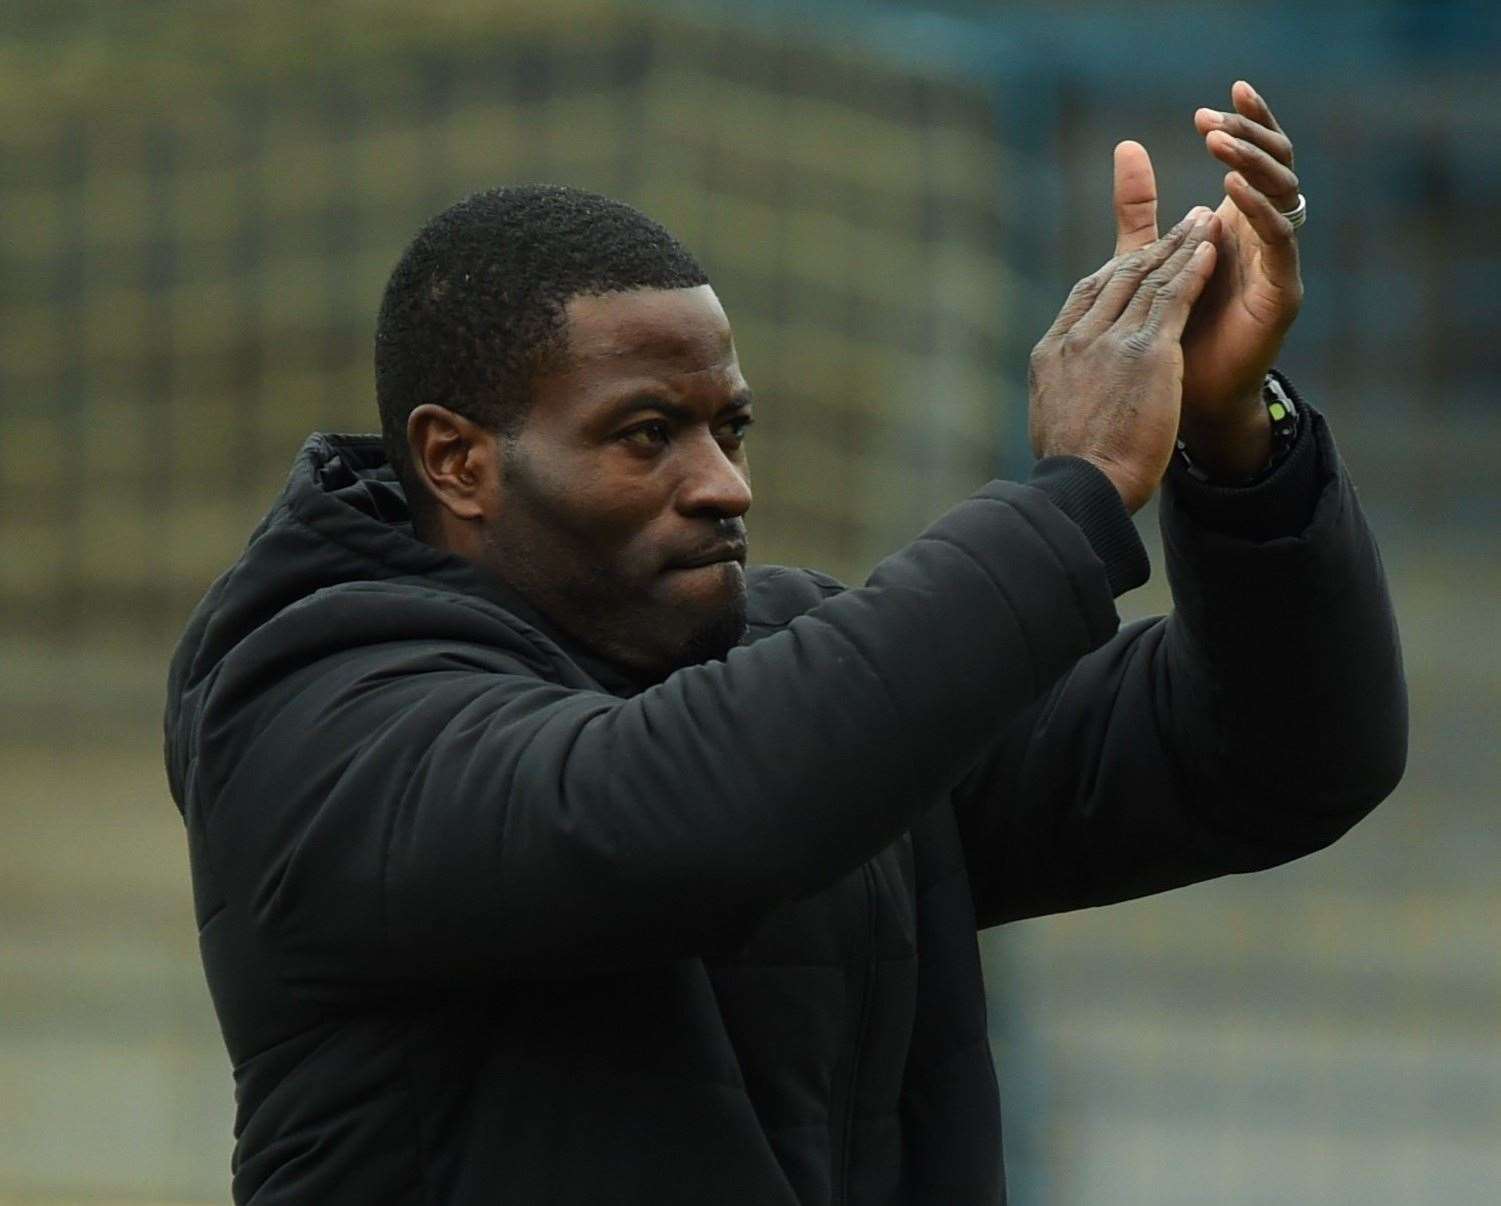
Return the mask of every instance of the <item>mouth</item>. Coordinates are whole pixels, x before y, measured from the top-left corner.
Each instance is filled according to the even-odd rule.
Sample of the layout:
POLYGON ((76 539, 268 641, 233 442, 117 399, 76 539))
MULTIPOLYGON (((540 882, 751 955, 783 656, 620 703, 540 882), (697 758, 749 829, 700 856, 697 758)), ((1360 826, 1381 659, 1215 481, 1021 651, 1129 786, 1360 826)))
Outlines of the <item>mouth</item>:
POLYGON ((744 565, 747 553, 747 544, 743 541, 735 541, 721 544, 689 557, 679 559, 666 566, 670 570, 680 570, 693 569, 731 562, 744 565))

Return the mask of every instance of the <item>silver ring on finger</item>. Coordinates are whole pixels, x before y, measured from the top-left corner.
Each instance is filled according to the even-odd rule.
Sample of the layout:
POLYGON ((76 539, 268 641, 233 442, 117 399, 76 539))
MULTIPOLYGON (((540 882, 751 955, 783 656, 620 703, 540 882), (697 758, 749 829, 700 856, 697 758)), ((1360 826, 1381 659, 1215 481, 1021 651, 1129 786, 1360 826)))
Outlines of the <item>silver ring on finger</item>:
POLYGON ((1289 222, 1291 227, 1295 230, 1305 224, 1307 217, 1307 203, 1304 195, 1299 192, 1296 205, 1291 211, 1279 211, 1289 222))

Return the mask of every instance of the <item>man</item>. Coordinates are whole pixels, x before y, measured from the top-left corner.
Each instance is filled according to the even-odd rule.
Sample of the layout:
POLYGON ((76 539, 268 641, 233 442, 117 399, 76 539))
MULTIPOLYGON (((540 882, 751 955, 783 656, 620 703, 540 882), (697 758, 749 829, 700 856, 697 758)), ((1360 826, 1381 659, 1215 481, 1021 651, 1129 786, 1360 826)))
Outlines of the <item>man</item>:
POLYGON ((851 590, 807 571, 745 567, 750 396, 723 311, 697 263, 668 233, 624 205, 566 189, 534 188, 481 193, 433 219, 396 266, 379 317, 375 369, 385 439, 314 435, 275 508, 194 615, 172 667, 167 724, 168 775, 187 822, 203 958, 238 1084, 234 1198, 259 1203, 993 1203, 1002 1199, 999 1118, 975 937, 977 925, 1117 900, 1292 858, 1331 842, 1394 788, 1403 766, 1407 717, 1399 654, 1379 560, 1323 421, 1278 379, 1262 386, 1299 301, 1290 146, 1260 99, 1242 83, 1229 113, 1197 115, 1210 151, 1237 168, 1218 214, 1197 209, 1159 240, 1150 162, 1135 143, 1117 150, 1118 256, 1076 288, 1032 357, 1031 435, 1040 459, 1028 485, 991 482, 851 590), (1147 559, 1128 517, 1167 475, 1162 519, 1176 613, 1119 630, 1112 597, 1145 579, 1147 559))

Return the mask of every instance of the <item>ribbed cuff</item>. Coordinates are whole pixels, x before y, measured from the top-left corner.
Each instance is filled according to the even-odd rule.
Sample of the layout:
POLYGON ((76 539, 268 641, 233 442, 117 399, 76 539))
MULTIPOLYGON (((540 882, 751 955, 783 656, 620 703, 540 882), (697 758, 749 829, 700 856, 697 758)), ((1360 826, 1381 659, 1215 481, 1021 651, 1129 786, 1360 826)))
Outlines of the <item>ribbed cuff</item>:
POLYGON ((1298 429, 1291 446, 1275 469, 1245 485, 1229 486, 1196 480, 1175 456, 1164 483, 1180 510, 1200 526, 1239 538, 1257 542, 1301 533, 1310 522, 1321 489, 1314 434, 1315 413, 1280 372, 1276 376, 1298 409, 1298 429))
POLYGON ((1104 565, 1112 596, 1117 597, 1145 583, 1150 575, 1150 562, 1145 548, 1118 492, 1108 477, 1097 467, 1082 458, 1070 456, 1049 456, 1036 461, 1028 484, 1041 490, 1082 530, 1094 552, 1104 565))

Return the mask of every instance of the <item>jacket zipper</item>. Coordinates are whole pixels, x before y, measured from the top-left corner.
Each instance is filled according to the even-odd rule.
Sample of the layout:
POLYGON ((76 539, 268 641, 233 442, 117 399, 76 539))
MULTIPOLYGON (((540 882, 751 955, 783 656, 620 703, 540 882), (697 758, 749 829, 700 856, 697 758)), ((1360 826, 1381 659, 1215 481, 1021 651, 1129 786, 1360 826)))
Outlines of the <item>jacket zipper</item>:
POLYGON ((859 1016, 849 1074, 843 1131, 842 1156, 835 1196, 835 1203, 847 1204, 849 1199, 849 1172, 851 1163, 858 1080, 870 1010, 870 1002, 875 974, 875 940, 876 918, 874 875, 868 862, 862 868, 862 879, 865 887, 867 922, 865 967, 860 1001, 859 1016))

